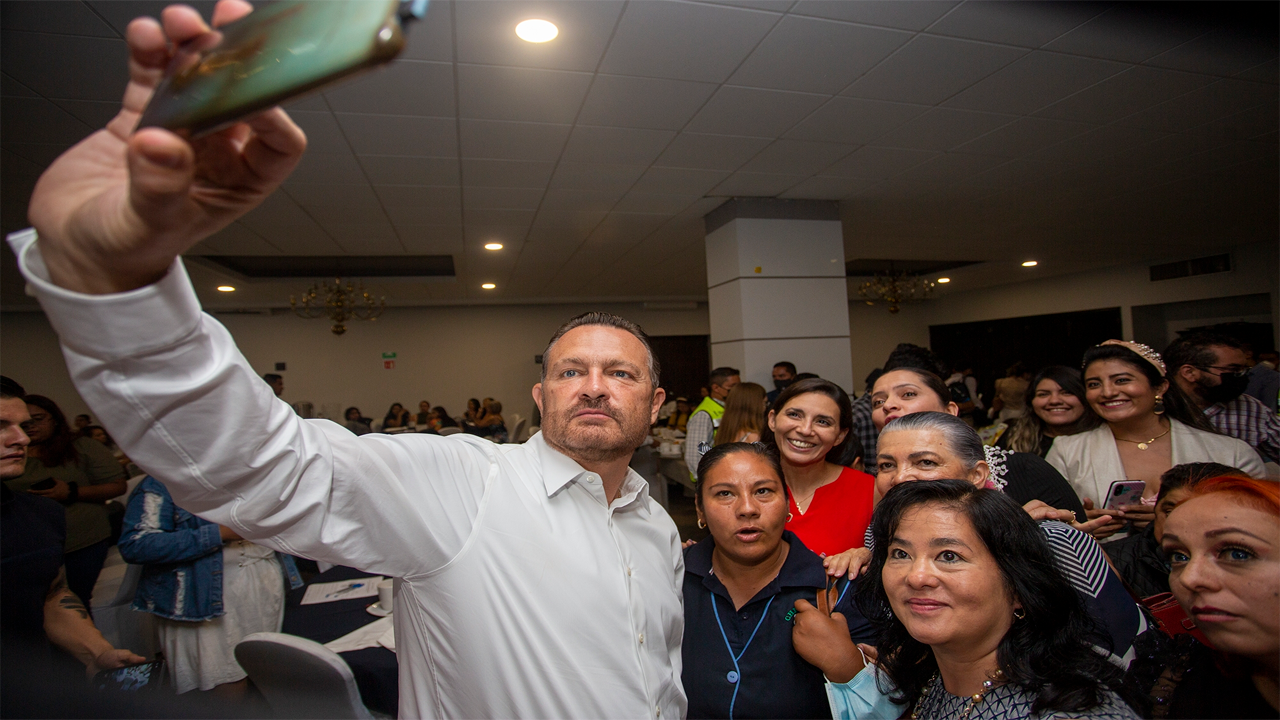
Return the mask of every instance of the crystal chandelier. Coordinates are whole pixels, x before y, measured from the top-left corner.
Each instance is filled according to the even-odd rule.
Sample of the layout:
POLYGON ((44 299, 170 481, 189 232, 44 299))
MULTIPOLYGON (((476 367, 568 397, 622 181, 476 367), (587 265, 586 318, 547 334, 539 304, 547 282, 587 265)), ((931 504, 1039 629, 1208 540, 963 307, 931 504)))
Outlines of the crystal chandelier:
POLYGON ((385 309, 385 297, 375 298, 360 285, 357 289, 349 280, 344 286, 342 278, 337 278, 331 283, 316 283, 303 294, 300 299, 290 294, 290 304, 298 316, 307 319, 326 317, 333 322, 331 329, 336 336, 346 332, 346 320, 355 319, 372 321, 379 317, 385 309))
POLYGON ((895 272, 891 263, 889 272, 879 273, 869 280, 863 283, 858 292, 868 306, 883 303, 887 304, 890 313, 899 313, 901 303, 923 300, 928 298, 937 283, 924 278, 913 276, 906 272, 895 272))

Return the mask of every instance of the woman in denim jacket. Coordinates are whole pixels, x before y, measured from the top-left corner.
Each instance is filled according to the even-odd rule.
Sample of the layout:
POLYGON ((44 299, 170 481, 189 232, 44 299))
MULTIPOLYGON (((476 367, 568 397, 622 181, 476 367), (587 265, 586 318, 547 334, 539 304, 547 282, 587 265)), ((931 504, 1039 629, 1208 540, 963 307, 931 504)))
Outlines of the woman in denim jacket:
POLYGON ((156 615, 159 636, 178 694, 194 689, 220 691, 234 696, 244 693, 246 674, 234 660, 234 645, 253 632, 279 631, 284 608, 285 576, 294 588, 302 585, 291 557, 241 539, 230 529, 199 518, 176 506, 163 484, 148 475, 130 495, 119 549, 126 562, 144 565, 132 607, 156 615))

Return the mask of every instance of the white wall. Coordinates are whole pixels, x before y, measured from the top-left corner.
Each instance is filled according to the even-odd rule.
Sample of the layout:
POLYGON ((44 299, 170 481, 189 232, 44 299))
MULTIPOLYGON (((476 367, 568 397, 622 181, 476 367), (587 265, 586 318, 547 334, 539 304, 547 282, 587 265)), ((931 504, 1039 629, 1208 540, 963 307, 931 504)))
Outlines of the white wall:
MULTIPOLYGON (((291 314, 266 315, 217 315, 218 320, 228 327, 247 359, 260 374, 274 372, 275 362, 286 362, 284 398, 290 402, 309 401, 336 414, 349 405, 358 406, 367 417, 382 417, 392 402, 399 402, 416 412, 418 402, 425 399, 460 416, 468 398, 491 396, 504 403, 504 412, 529 416, 533 407, 530 391, 540 374, 533 356, 542 353, 549 338, 562 322, 586 310, 611 311, 638 323, 651 335, 708 335, 706 305, 691 311, 647 311, 638 303, 604 305, 495 306, 431 308, 390 308, 375 322, 352 322, 344 336, 333 336, 325 320, 303 320, 291 314), (395 370, 383 369, 383 352, 397 353, 395 370)), ((42 313, 5 313, 0 321, 0 371, 23 384, 29 392, 50 395, 71 415, 88 410, 71 385, 53 331, 42 313)))

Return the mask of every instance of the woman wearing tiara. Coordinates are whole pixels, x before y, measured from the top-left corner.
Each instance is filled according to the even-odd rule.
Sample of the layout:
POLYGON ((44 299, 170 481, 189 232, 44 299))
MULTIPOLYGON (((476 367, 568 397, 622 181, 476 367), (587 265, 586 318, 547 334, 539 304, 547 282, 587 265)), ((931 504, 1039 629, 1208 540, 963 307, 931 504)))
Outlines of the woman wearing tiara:
POLYGON ((1084 352, 1083 375, 1087 402, 1105 422, 1094 430, 1057 439, 1046 458, 1068 481, 1080 497, 1090 519, 1110 513, 1115 520, 1092 532, 1101 541, 1116 539, 1149 523, 1154 515, 1154 499, 1160 487, 1160 476, 1173 466, 1191 462, 1215 462, 1239 468, 1252 477, 1265 477, 1265 470, 1258 454, 1243 441, 1216 433, 1196 405, 1165 377, 1165 367, 1159 354, 1146 345, 1129 341, 1109 340, 1084 352), (1120 506, 1119 512, 1102 507, 1111 483, 1118 480, 1143 480, 1146 484, 1142 503, 1120 506))

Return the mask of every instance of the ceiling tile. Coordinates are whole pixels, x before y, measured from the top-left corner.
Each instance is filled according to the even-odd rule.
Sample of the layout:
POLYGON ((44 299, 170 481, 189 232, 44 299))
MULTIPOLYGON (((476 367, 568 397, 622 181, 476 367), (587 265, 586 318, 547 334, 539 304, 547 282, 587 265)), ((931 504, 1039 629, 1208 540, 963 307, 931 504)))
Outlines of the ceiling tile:
POLYGON ((733 174, 725 181, 712 190, 708 195, 728 197, 771 197, 779 195, 805 179, 805 175, 786 175, 738 172, 733 174))
POLYGON ((801 182, 779 196, 790 199, 839 200, 851 197, 857 192, 871 185, 876 181, 870 179, 823 176, 815 176, 801 182))
POLYGON ((540 204, 544 191, 536 188, 505 188, 483 187, 465 187, 465 203, 468 210, 473 208, 482 209, 505 209, 536 210, 540 204))
POLYGON ((346 113, 337 113, 337 120, 349 142, 351 147, 357 154, 444 157, 456 156, 458 149, 457 140, 456 121, 452 119, 385 115, 373 115, 346 113))
POLYGON ((741 171, 761 173, 811 175, 820 172, 848 154, 855 149, 856 145, 829 143, 824 143, 785 139, 776 141, 747 163, 741 167, 741 171))
POLYGON ((446 226, 456 226, 460 228, 463 224, 463 218, 461 207, 400 205, 386 208, 385 213, 395 228, 429 225, 446 226))
POLYGON ((935 105, 976 83, 1026 54, 1027 50, 951 38, 921 35, 916 37, 861 78, 841 94, 854 97, 935 105))
POLYGON ((1040 47, 1102 13, 1108 6, 1101 3, 1028 3, 1006 2, 965 2, 928 28, 930 33, 1008 44, 1031 48, 1040 47))
POLYGON ((1280 58, 1273 58, 1273 59, 1249 69, 1241 72, 1234 76, 1237 79, 1273 84, 1280 82, 1280 58))
POLYGON ((548 213, 594 211, 609 211, 623 194, 621 191, 586 190, 568 189, 550 189, 545 194, 540 210, 540 214, 544 211, 548 213))
POLYGON ((735 170, 769 144, 768 139, 707 135, 692 133, 681 133, 671 143, 659 158, 653 162, 655 166, 728 171, 735 170))
POLYGON ((39 95, 17 81, 6 73, 0 73, 0 97, 39 97, 39 95))
POLYGON ((1225 140, 1244 140, 1261 138, 1277 131, 1280 126, 1280 108, 1274 102, 1257 106, 1242 113, 1216 120, 1208 124, 1205 129, 1208 133, 1225 140))
POLYGON ((1139 63, 1176 47, 1204 33, 1206 27, 1183 14, 1169 9, 1177 4, 1157 3, 1130 3, 1113 6, 1103 13, 1047 44, 1044 49, 1078 55, 1127 62, 1139 63))
POLYGON ((1091 131, 1029 155, 1028 159, 1056 166, 1071 166, 1089 163, 1103 163, 1112 155, 1150 143, 1168 135, 1161 131, 1115 125, 1110 125, 1091 131))
POLYGON ((561 162, 557 167, 548 187, 554 189, 598 190, 608 192, 625 193, 645 171, 646 165, 629 165, 561 162))
POLYGON ((777 138, 803 118, 823 104, 826 98, 820 95, 796 93, 771 90, 723 86, 685 128, 689 132, 777 138))
POLYGON ((730 172, 722 170, 699 170, 687 168, 650 167, 631 189, 632 192, 691 195, 701 196, 726 178, 730 172))
MULTIPOLYGON (((15 155, 35 165, 42 171, 51 164, 68 149, 69 143, 26 143, 4 142, 3 147, 6 151, 15 155)), ((41 173, 37 172, 37 176, 41 173)))
POLYGON ((54 100, 55 104, 75 117, 90 127, 96 129, 105 127, 121 110, 121 102, 69 100, 54 100))
POLYGON ((61 144, 65 147, 80 141, 95 129, 77 119, 69 113, 47 100, 39 98, 20 98, 14 97, 5 99, 0 105, 0 122, 3 126, 3 137, 7 142, 18 138, 27 143, 61 144))
POLYGON ((368 184, 352 184, 348 185, 328 184, 305 184, 297 183, 284 188, 285 192, 297 203, 317 217, 314 210, 319 209, 331 210, 339 219, 344 211, 381 213, 381 206, 376 195, 368 184))
MULTIPOLYGON (((171 3, 161 0, 87 0, 86 4, 90 6, 114 28, 119 37, 123 37, 130 22, 137 17, 144 16, 159 18, 162 10, 171 3)), ((185 4, 196 9, 206 21, 211 18, 214 5, 214 0, 194 0, 185 4)))
POLYGON ((446 185, 459 183, 458 161, 454 158, 439 158, 369 155, 361 155, 359 160, 370 183, 382 185, 446 185))
POLYGON ((401 59, 453 62, 453 21, 454 3, 449 0, 432 0, 428 5, 426 16, 421 20, 415 22, 407 34, 406 46, 401 55, 401 59))
POLYGON ((305 133, 307 138, 307 152, 335 153, 340 152, 351 153, 350 148, 340 126, 332 113, 327 111, 320 112, 291 109, 288 114, 305 133))
POLYGON ((468 204, 464 206, 464 223, 469 226, 473 224, 479 226, 528 226, 534 218, 534 210, 474 208, 468 204))
POLYGON ((586 71, 593 71, 597 65, 623 6, 622 2, 599 0, 591 2, 559 2, 552 0, 460 2, 455 5, 457 20, 458 58, 460 62, 523 67, 586 71), (519 22, 532 18, 544 19, 555 24, 560 32, 554 40, 544 43, 528 43, 515 36, 515 27, 519 22))
POLYGON ((407 251, 414 254, 452 254, 456 252, 461 252, 463 247, 461 226, 451 225, 423 225, 421 226, 397 226, 397 231, 407 251))
POLYGON ((534 162, 464 158, 462 162, 462 171, 463 181, 466 186, 545 188, 550 179, 555 165, 551 162, 534 162))
POLYGON ((728 81, 733 85, 832 94, 838 92, 911 38, 911 33, 895 30, 866 27, 818 19, 788 16, 779 23, 741 65, 728 81))
POLYGON ((723 82, 760 41, 781 16, 769 13, 690 3, 660 2, 636 2, 628 5, 599 69, 602 73, 711 82, 723 82))
POLYGON ((82 2, 54 2, 30 0, 7 0, 0 4, 0 26, 6 31, 20 31, 118 39, 120 35, 82 2))
POLYGON ((791 139, 836 142, 848 144, 865 144, 875 140, 884 134, 923 114, 928 108, 918 105, 910 105, 855 98, 834 97, 784 135, 791 139))
POLYGON ((681 211, 700 198, 702 195, 685 195, 645 193, 631 192, 622 198, 615 207, 615 211, 622 212, 655 213, 667 215, 673 214, 681 211))
POLYGON ((1095 129, 1097 125, 1062 121, 1031 117, 1024 117, 967 143, 955 147, 958 152, 1009 157, 1019 157, 1095 129))
POLYGON ((680 130, 706 101, 717 88, 714 84, 665 79, 598 75, 592 85, 577 121, 585 125, 673 130, 680 130))
MULTIPOLYGON (((1246 29, 1234 24, 1217 29, 1167 51, 1148 60, 1147 64, 1174 69, 1228 76, 1241 72, 1277 57, 1276 21, 1272 5, 1264 3, 1257 6, 1270 11, 1271 15, 1263 25, 1246 29)), ((1237 7, 1248 9, 1252 5, 1247 3, 1237 7)))
POLYGON ((1138 66, 1116 75, 1040 110, 1036 115, 1103 124, 1115 121, 1205 86, 1216 79, 1210 76, 1138 66))
POLYGON ((308 217, 305 222, 286 226, 266 226, 253 229, 270 245, 281 253, 288 255, 329 255, 343 252, 341 247, 316 223, 308 217))
POLYGON ((899 0, 862 0, 856 3, 845 0, 801 0, 789 12, 794 15, 803 15, 855 22, 862 24, 918 31, 923 30, 956 6, 958 2, 943 2, 932 0, 921 0, 913 2, 903 2, 899 0))
POLYGON ((924 150, 948 151, 963 143, 980 136, 1015 119, 1011 116, 940 108, 935 108, 876 139, 876 145, 924 150))
POLYGON ((1204 126, 1216 120, 1238 114, 1259 105, 1276 104, 1280 96, 1275 85, 1228 79, 1224 79, 1171 100, 1157 106, 1122 119, 1118 123, 1175 132, 1183 132, 1204 126))
POLYGON ((268 243, 255 233, 238 223, 233 223, 203 241, 204 246, 213 254, 228 255, 280 255, 279 250, 268 243))
POLYGON ((486 158, 493 159, 552 162, 559 158, 571 128, 569 125, 559 125, 463 119, 460 123, 461 129, 461 145, 463 156, 467 158, 486 158))
POLYGON ((120 101, 128 81, 128 51, 124 40, 78 36, 11 31, 6 28, 0 40, 0 63, 5 73, 29 88, 39 88, 39 93, 47 98, 79 100, 120 101))
POLYGON ((294 224, 306 224, 312 220, 306 213, 287 193, 273 193, 265 198, 262 203, 242 217, 239 222, 254 230, 275 226, 286 226, 294 224))
POLYGON ((325 96, 331 109, 338 112, 447 117, 455 115, 453 67, 448 63, 399 60, 335 88, 325 91, 325 96))
POLYGON ((670 131, 624 128, 589 127, 580 125, 575 127, 563 154, 563 161, 569 162, 629 164, 648 164, 660 155, 676 134, 670 131))
POLYGON ((354 156, 348 152, 337 153, 306 152, 289 177, 288 183, 328 183, 355 184, 366 182, 364 172, 354 156))
POLYGON ((568 235, 580 239, 585 238, 607 214, 607 209, 595 210, 581 210, 549 209, 544 203, 531 227, 530 238, 548 236, 561 236, 568 235))
POLYGON ((860 148, 832 166, 823 171, 824 176, 877 180, 892 177, 937 156, 935 152, 908 149, 876 147, 869 146, 860 148))
POLYGON ((1128 66, 1115 62, 1036 51, 1007 66, 946 101, 945 106, 957 108, 1023 114, 1028 114, 1125 70, 1128 66))
POLYGON ((401 185, 375 185, 373 189, 384 207, 397 207, 401 206, 418 207, 444 207, 460 209, 462 193, 459 187, 436 187, 401 185))
POLYGON ((528 68, 459 65, 458 70, 460 116, 467 118, 555 123, 573 123, 592 79, 591 74, 528 68))
POLYGON ((938 183, 952 184, 963 181, 977 174, 990 169, 1005 162, 1004 158, 955 152, 940 155, 904 172, 896 177, 894 181, 915 182, 931 185, 938 183))
POLYGON ((316 112, 331 112, 327 100, 322 92, 313 91, 297 97, 282 104, 282 107, 291 113, 297 110, 316 112))

